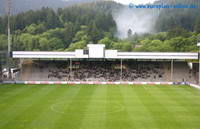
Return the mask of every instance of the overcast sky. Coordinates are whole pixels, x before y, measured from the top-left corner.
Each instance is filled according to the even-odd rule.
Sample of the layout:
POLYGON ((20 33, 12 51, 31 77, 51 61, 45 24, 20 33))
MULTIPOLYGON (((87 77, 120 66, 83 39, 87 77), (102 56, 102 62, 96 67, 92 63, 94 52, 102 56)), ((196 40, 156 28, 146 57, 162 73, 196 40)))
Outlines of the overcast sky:
POLYGON ((137 4, 141 4, 152 3, 156 0, 114 0, 114 1, 124 4, 131 4, 129 3, 137 4))
MULTIPOLYGON (((157 0, 113 0, 119 3, 129 5, 131 3, 138 5, 136 4, 143 4, 152 3, 157 0)), ((66 0, 64 1, 68 1, 70 0, 66 0)))

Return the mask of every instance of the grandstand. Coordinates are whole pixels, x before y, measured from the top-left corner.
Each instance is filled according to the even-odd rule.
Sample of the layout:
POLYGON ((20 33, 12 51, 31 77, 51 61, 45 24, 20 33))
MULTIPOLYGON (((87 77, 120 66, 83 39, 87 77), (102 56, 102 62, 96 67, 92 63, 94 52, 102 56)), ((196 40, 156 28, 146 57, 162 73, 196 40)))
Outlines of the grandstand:
POLYGON ((119 52, 116 50, 105 50, 105 45, 93 44, 89 44, 86 50, 82 50, 80 49, 73 52, 34 52, 14 51, 12 54, 13 58, 20 59, 20 66, 19 64, 20 71, 13 75, 13 79, 16 81, 57 81, 64 82, 62 81, 81 82, 183 82, 198 83, 198 64, 189 62, 191 60, 198 60, 198 53, 175 53, 135 52, 119 52))

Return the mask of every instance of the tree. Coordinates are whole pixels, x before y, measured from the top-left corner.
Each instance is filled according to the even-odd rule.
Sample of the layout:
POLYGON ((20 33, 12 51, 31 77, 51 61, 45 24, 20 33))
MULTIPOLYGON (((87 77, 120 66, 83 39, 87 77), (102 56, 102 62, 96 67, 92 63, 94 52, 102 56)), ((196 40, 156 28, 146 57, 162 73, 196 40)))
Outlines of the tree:
POLYGON ((42 33, 46 31, 47 31, 47 29, 45 25, 43 24, 45 23, 41 23, 35 26, 36 28, 35 33, 36 31, 36 34, 42 33))
POLYGON ((151 40, 151 44, 150 42, 147 47, 148 47, 149 51, 154 52, 152 51, 157 51, 157 52, 161 51, 161 48, 163 47, 161 47, 163 43, 162 41, 158 40, 153 40, 152 42, 151 40))
POLYGON ((36 43, 35 45, 36 41, 35 43, 35 39, 34 35, 28 34, 29 33, 24 33, 20 36, 19 41, 20 42, 21 42, 23 49, 27 51, 30 51, 34 49, 34 47, 37 47, 36 43))
POLYGON ((64 45, 61 39, 55 38, 56 37, 52 38, 49 40, 48 46, 49 50, 53 50, 64 49, 64 45))
POLYGON ((65 48, 69 47, 70 43, 71 44, 76 33, 76 31, 73 23, 69 22, 68 22, 64 24, 64 42, 63 40, 65 47, 65 48))
POLYGON ((200 33, 200 15, 196 22, 195 29, 196 33, 200 33))
POLYGON ((141 40, 139 45, 141 46, 138 46, 138 47, 133 50, 135 51, 141 51, 146 52, 150 51, 149 46, 149 45, 151 42, 151 40, 147 39, 143 40, 141 40))
MULTIPOLYGON (((160 33, 156 33, 156 34, 154 34, 149 37, 149 39, 151 39, 151 40, 156 40, 157 38, 158 40, 165 41, 166 39, 169 38, 170 36, 169 36, 170 34, 166 32, 160 32, 160 33), (168 36, 169 36, 169 37, 168 36)), ((172 36, 173 34, 171 34, 172 36)))
POLYGON ((78 31, 73 39, 73 42, 81 41, 84 36, 88 34, 86 32, 81 30, 82 31, 78 31))
POLYGON ((112 48, 111 47, 112 43, 112 39, 111 41, 108 37, 105 37, 99 41, 98 44, 105 44, 106 49, 112 48))
POLYGON ((183 50, 182 49, 184 45, 184 38, 182 37, 175 37, 177 38, 172 38, 171 41, 171 45, 172 45, 175 52, 179 52, 183 50))
POLYGON ((39 46, 41 51, 45 51, 49 50, 48 45, 49 41, 44 37, 41 37, 39 40, 39 46))
POLYGON ((30 34, 36 34, 36 26, 38 25, 34 24, 30 24, 32 25, 28 26, 24 29, 25 31, 26 32, 30 34))
POLYGON ((132 51, 132 46, 130 42, 113 42, 112 47, 114 49, 115 49, 126 52, 132 51))
POLYGON ((129 42, 124 42, 123 41, 121 50, 127 52, 133 51, 132 50, 132 44, 129 42))
POLYGON ((170 40, 167 40, 163 41, 163 42, 160 49, 161 52, 174 52, 174 49, 172 45, 171 46, 171 41, 170 40))
POLYGON ((176 27, 174 28, 169 31, 167 36, 169 39, 172 38, 180 36, 185 37, 190 37, 191 35, 191 33, 185 29, 180 27, 176 27))
POLYGON ((6 51, 7 49, 7 36, 3 34, 1 35, 0 36, 0 51, 6 51))
POLYGON ((1 34, 5 33, 5 29, 6 27, 5 23, 5 19, 4 19, 0 17, 0 34, 1 34))
POLYGON ((95 22, 93 22, 93 24, 89 26, 89 33, 88 31, 89 37, 90 37, 92 42, 96 44, 103 36, 102 32, 100 32, 100 31, 97 27, 95 22))
POLYGON ((52 28, 60 27, 61 25, 61 24, 59 20, 58 15, 56 15, 56 13, 52 10, 50 9, 47 13, 47 19, 46 23, 47 21, 47 26, 49 29, 52 28))
POLYGON ((81 41, 74 43, 69 46, 69 48, 67 48, 67 51, 73 51, 77 49, 84 49, 86 46, 86 42, 84 41, 81 41))
POLYGON ((130 38, 132 35, 132 30, 130 28, 127 33, 127 37, 130 38))

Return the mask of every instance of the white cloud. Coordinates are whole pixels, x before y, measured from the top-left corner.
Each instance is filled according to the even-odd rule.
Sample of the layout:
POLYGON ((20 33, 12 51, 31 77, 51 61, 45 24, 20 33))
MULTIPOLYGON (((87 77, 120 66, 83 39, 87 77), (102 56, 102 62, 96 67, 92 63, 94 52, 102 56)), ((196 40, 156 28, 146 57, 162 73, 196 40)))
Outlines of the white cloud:
POLYGON ((136 4, 141 4, 152 3, 156 0, 113 0, 119 3, 126 4, 127 5, 131 3, 136 4))
POLYGON ((126 8, 122 8, 124 9, 119 10, 119 12, 114 14, 113 15, 115 21, 117 25, 117 31, 116 36, 117 36, 122 39, 127 37, 127 33, 130 28, 134 34, 135 33, 139 34, 151 32, 153 31, 153 27, 157 18, 156 13, 155 15, 154 10, 145 11, 143 10, 134 10, 126 8))

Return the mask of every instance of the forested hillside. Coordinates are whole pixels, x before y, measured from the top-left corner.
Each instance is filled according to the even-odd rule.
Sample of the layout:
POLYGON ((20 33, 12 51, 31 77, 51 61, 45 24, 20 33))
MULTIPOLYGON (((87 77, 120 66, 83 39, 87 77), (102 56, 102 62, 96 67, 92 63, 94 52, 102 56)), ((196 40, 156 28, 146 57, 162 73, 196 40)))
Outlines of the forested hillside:
POLYGON ((183 28, 191 31, 195 31, 196 28, 195 27, 197 21, 200 17, 200 0, 161 0, 166 4, 172 5, 177 4, 191 5, 195 5, 199 8, 190 9, 186 8, 185 9, 181 8, 169 9, 162 9, 160 12, 159 17, 156 23, 156 25, 155 27, 157 31, 167 31, 175 27, 179 26, 183 28))
MULTIPOLYGON (((41 51, 72 51, 79 48, 84 48, 89 43, 96 43, 105 44, 107 49, 117 49, 120 51, 175 51, 179 52, 194 51, 199 51, 196 45, 198 36, 200 36, 200 20, 199 9, 162 9, 156 21, 154 32, 146 33, 135 33, 131 30, 127 30, 127 38, 123 39, 116 38, 117 28, 116 22, 112 14, 117 12, 122 8, 128 8, 125 6, 112 2, 104 2, 98 2, 83 4, 79 4, 56 10, 44 6, 42 9, 33 11, 33 10, 17 14, 11 17, 12 43, 12 50, 41 51)), ((7 50, 7 35, 6 37, 7 29, 7 17, 3 15, 0 19, 0 50, 7 50)), ((185 2, 190 1, 200 6, 195 0, 185 0, 185 2)), ((177 4, 179 0, 173 0, 177 4)), ((165 2, 169 2, 169 0, 165 0, 165 2)))
MULTIPOLYGON (((97 1, 98 0, 11 0, 12 2, 12 13, 15 14, 22 12, 24 12, 30 10, 37 10, 42 8, 43 7, 49 7, 54 9, 66 7, 72 5, 79 3, 85 3, 97 1)), ((6 0, 0 0, 0 15, 1 15, 5 14, 6 6, 6 0)))

